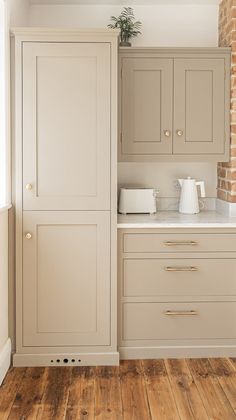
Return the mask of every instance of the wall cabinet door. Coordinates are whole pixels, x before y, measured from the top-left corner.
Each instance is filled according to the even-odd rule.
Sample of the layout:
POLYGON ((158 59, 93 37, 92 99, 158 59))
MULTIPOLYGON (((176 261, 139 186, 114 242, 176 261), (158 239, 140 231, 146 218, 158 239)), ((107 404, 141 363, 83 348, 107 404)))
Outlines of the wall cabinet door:
POLYGON ((108 256, 110 252, 110 219, 109 212, 40 212, 34 211, 24 213, 23 226, 23 313, 23 346, 79 346, 110 345, 110 262, 108 256))
POLYGON ((185 161, 190 160, 197 161, 227 161, 229 157, 230 123, 230 49, 219 48, 205 49, 152 49, 120 49, 121 76, 120 85, 120 124, 121 140, 119 146, 119 161, 185 161))
POLYGON ((225 68, 224 59, 190 58, 174 59, 174 123, 173 150, 174 154, 198 154, 202 155, 219 154, 223 154, 225 146, 225 83, 224 72, 225 68))
POLYGON ((121 154, 130 155, 144 155, 167 154, 172 153, 172 111, 173 59, 151 58, 124 58, 122 62, 121 101, 121 131, 122 133, 121 154))
POLYGON ((110 210, 110 53, 110 43, 35 43, 24 43, 23 52, 23 207, 27 210, 110 210))

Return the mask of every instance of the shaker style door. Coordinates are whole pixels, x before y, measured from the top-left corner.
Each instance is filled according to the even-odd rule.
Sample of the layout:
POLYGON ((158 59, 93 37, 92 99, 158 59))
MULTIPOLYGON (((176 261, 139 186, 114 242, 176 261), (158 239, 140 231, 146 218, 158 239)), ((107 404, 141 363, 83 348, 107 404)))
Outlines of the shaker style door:
POLYGON ((41 212, 33 211, 25 213, 23 223, 23 286, 22 290, 23 312, 23 346, 79 346, 110 345, 110 262, 108 256, 110 252, 110 221, 109 212, 53 212, 47 211, 41 212))
POLYGON ((41 43, 24 43, 23 52, 23 208, 29 210, 110 210, 110 43, 41 43))
POLYGON ((224 59, 218 59, 183 58, 174 60, 174 119, 173 150, 174 154, 191 155, 197 154, 202 155, 223 154, 225 151, 225 96, 224 59))
POLYGON ((173 59, 151 58, 122 58, 121 104, 121 160, 123 155, 141 155, 145 156, 151 155, 172 154, 172 115, 173 59))

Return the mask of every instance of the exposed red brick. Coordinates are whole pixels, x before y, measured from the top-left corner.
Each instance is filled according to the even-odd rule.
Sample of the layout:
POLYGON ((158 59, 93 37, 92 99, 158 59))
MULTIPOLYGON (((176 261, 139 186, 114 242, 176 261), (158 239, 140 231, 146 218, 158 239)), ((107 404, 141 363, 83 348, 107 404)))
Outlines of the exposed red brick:
POLYGON ((222 167, 227 168, 236 168, 236 162, 231 159, 230 162, 224 162, 222 163, 222 167))
POLYGON ((235 180, 236 182, 236 169, 234 170, 227 170, 226 173, 226 179, 231 180, 235 180))
POLYGON ((231 80, 231 111, 230 120, 231 138, 230 161, 228 162, 219 163, 217 171, 218 175, 218 197, 223 200, 230 202, 236 202, 236 177, 236 106, 236 0, 222 0, 219 9, 219 46, 226 46, 231 47, 232 51, 231 80))
POLYGON ((218 189, 217 193, 217 197, 222 200, 227 201, 227 192, 223 191, 218 189))
POLYGON ((218 177, 225 178, 226 176, 226 169, 224 168, 218 167, 217 171, 218 175, 218 177))
POLYGON ((236 112, 232 111, 234 112, 231 112, 231 114, 230 119, 232 123, 236 123, 236 112))
POLYGON ((236 148, 235 147, 231 147, 230 153, 231 157, 236 157, 236 148))
POLYGON ((231 125, 231 132, 232 134, 236 134, 236 123, 235 125, 231 125))
POLYGON ((236 203, 236 195, 234 196, 230 194, 227 194, 227 197, 225 201, 231 202, 232 203, 236 203))
POLYGON ((236 135, 232 135, 231 133, 231 145, 232 145, 236 146, 236 135))

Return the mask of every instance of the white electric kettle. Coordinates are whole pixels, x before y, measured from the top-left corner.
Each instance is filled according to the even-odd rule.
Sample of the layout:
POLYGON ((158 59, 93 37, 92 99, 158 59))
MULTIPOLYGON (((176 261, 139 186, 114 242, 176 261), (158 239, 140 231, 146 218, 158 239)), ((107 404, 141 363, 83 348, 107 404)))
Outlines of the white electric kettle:
POLYGON ((201 197, 205 197, 205 186, 204 181, 200 181, 196 182, 196 180, 191 178, 191 177, 186 178, 188 179, 179 179, 178 181, 181 187, 181 192, 179 206, 179 211, 180 213, 189 214, 194 214, 199 213, 199 206, 198 195, 197 186, 200 186, 200 189, 201 197))

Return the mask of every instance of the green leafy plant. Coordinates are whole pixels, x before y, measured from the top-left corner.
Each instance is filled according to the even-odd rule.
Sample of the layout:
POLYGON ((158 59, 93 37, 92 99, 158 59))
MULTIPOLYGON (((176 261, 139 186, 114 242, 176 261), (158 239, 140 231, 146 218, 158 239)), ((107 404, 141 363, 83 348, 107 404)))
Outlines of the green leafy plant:
POLYGON ((121 13, 118 17, 112 16, 111 15, 111 20, 113 23, 108 24, 108 27, 113 29, 117 28, 120 29, 120 44, 123 45, 131 45, 129 42, 130 38, 135 37, 141 34, 140 27, 141 29, 142 23, 139 21, 135 21, 134 12, 132 8, 130 7, 124 7, 124 8, 121 13))

